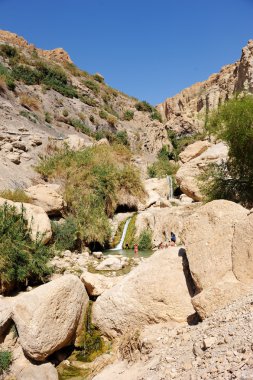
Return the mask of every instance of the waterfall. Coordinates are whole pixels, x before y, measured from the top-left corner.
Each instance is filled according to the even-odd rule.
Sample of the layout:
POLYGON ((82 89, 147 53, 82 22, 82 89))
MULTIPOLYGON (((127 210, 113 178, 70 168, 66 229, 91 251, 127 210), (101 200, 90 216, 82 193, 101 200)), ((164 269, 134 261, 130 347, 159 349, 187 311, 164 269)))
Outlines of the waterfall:
POLYGON ((131 218, 127 219, 126 223, 125 223, 123 231, 120 242, 119 243, 115 248, 111 249, 112 250, 122 250, 125 237, 127 232, 128 226, 130 222, 131 218))
POLYGON ((173 183, 172 176, 167 176, 167 180, 169 185, 169 190, 168 197, 169 201, 171 199, 173 199, 173 192, 174 194, 173 187, 173 183))

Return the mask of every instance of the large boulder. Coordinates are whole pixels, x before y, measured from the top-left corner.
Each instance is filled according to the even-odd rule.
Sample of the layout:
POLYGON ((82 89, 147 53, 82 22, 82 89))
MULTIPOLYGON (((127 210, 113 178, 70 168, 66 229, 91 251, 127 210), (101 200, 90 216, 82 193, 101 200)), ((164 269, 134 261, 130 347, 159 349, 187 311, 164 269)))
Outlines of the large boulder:
POLYGON ((225 276, 230 275, 233 277, 231 252, 235 223, 242 221, 247 215, 248 211, 238 204, 224 200, 215 200, 201 207, 192 215, 188 217, 184 224, 184 229, 182 235, 185 246, 191 274, 198 291, 200 291, 210 286, 214 285, 225 276))
POLYGON ((16 298, 13 307, 12 318, 16 325, 21 346, 27 356, 38 361, 43 361, 54 352, 72 343, 75 339, 77 330, 84 313, 87 308, 89 299, 85 289, 79 278, 73 275, 67 275, 41 286, 27 293, 22 294, 16 298))
POLYGON ((149 207, 162 199, 167 199, 169 192, 169 187, 167 179, 165 178, 160 179, 156 178, 151 178, 144 181, 144 187, 147 194, 147 196, 144 205, 139 205, 138 209, 144 209, 149 207))
POLYGON ((23 212, 24 217, 27 221, 31 239, 35 241, 39 238, 45 244, 51 239, 52 235, 51 224, 47 214, 44 209, 38 206, 27 203, 15 202, 1 198, 0 199, 0 206, 3 206, 5 203, 10 206, 15 207, 16 211, 19 213, 23 212))
POLYGON ((151 257, 141 264, 111 289, 104 292, 95 303, 93 307, 93 322, 106 336, 113 337, 143 326, 149 324, 164 322, 184 322, 190 319, 194 314, 194 310, 191 303, 190 286, 187 275, 187 267, 184 272, 182 265, 185 264, 185 259, 180 255, 184 252, 175 247, 170 247, 169 249, 157 251, 151 257))
POLYGON ((89 138, 88 140, 81 137, 77 135, 69 135, 63 142, 63 144, 66 144, 69 148, 70 149, 76 151, 80 150, 86 147, 89 147, 93 145, 92 141, 89 138))
POLYGON ((10 301, 9 298, 8 298, 1 296, 0 297, 0 339, 1 341, 1 337, 5 332, 6 330, 9 326, 11 321, 12 310, 12 306, 10 301))
POLYGON ((123 261, 116 257, 108 257, 99 264, 98 265, 96 268, 96 270, 101 271, 108 271, 121 270, 124 266, 125 265, 125 261, 123 261))
POLYGON ((47 214, 53 215, 61 213, 64 207, 64 202, 63 197, 60 193, 60 185, 56 184, 40 184, 33 186, 29 187, 26 191, 27 196, 30 198, 33 204, 42 207, 47 214))
POLYGON ((82 274, 80 278, 83 283, 84 283, 86 290, 90 297, 91 296, 95 296, 95 297, 99 296, 105 291, 111 288, 119 282, 123 277, 124 276, 120 276, 112 277, 106 276, 96 273, 91 273, 86 269, 85 269, 82 274))
POLYGON ((143 230, 148 229, 152 230, 152 245, 157 248, 161 242, 170 241, 170 234, 173 230, 177 237, 177 241, 180 241, 180 236, 184 226, 184 220, 199 206, 196 202, 195 204, 175 207, 165 208, 151 207, 146 210, 142 212, 138 213, 135 224, 137 238, 143 230))
POLYGON ((237 279, 242 282, 249 283, 253 281, 253 215, 252 211, 249 215, 235 225, 234 235, 232 249, 232 255, 233 271, 237 279))
POLYGON ((204 198, 199 187, 199 177, 207 167, 211 163, 219 163, 227 159, 228 151, 228 147, 222 142, 211 146, 201 154, 195 158, 188 161, 182 165, 179 169, 176 174, 176 179, 179 186, 182 192, 196 201, 200 201, 204 198))
POLYGON ((211 145, 208 141, 204 140, 206 141, 197 141, 187 146, 184 151, 182 151, 179 155, 180 160, 184 163, 185 163, 199 156, 208 149, 211 145))

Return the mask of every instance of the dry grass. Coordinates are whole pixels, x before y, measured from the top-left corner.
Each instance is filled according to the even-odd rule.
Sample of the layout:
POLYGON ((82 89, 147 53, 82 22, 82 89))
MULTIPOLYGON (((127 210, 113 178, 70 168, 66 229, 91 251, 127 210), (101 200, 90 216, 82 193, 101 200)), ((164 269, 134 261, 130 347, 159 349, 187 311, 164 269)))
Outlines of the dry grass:
POLYGON ((0 197, 1 197, 5 199, 10 200, 14 202, 31 203, 31 201, 30 197, 26 194, 24 190, 20 189, 11 190, 7 189, 9 190, 4 190, 0 192, 0 197))
POLYGON ((0 77, 0 93, 2 93, 2 94, 6 93, 7 89, 6 83, 3 77, 0 77))
POLYGON ((35 97, 25 94, 21 94, 20 97, 20 104, 24 107, 30 110, 37 111, 40 109, 40 104, 41 106, 39 99, 35 97))

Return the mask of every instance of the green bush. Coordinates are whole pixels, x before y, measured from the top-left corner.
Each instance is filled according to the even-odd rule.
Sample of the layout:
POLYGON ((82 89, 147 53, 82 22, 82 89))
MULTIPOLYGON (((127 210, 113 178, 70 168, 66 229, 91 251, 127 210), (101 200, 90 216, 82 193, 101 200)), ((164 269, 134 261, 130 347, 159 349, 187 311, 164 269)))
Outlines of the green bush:
POLYGON ((120 131, 116 133, 115 139, 117 142, 122 144, 126 146, 129 146, 128 136, 126 131, 120 131))
POLYGON ((158 152, 158 157, 157 159, 152 165, 148 166, 148 174, 150 178, 154 178, 156 177, 161 178, 166 176, 175 174, 176 173, 178 169, 178 165, 169 161, 170 157, 170 151, 168 147, 169 146, 163 146, 159 153, 158 152))
POLYGON ((100 89, 99 85, 95 82, 91 80, 86 80, 84 83, 86 86, 87 87, 91 90, 96 94, 98 94, 100 90, 100 89))
POLYGON ((41 161, 37 169, 45 178, 58 178, 65 183, 65 199, 67 203, 69 213, 76 219, 78 233, 81 239, 86 243, 90 244, 94 242, 104 245, 110 239, 110 226, 108 217, 112 217, 122 197, 134 196, 140 199, 144 196, 144 192, 139 173, 136 168, 129 164, 131 155, 128 149, 122 145, 116 145, 111 146, 103 145, 97 146, 76 152, 66 150, 58 152, 54 156, 48 157, 41 161))
POLYGON ((13 283, 18 285, 24 283, 28 280, 35 281, 42 281, 43 277, 49 274, 50 270, 47 266, 47 261, 49 257, 50 253, 48 248, 42 244, 40 240, 32 241, 30 237, 28 228, 22 212, 19 215, 16 211, 15 207, 11 207, 5 204, 0 207, 0 250, 1 254, 0 263, 0 286, 3 290, 6 284, 13 283))
POLYGON ((146 229, 142 231, 139 237, 138 245, 140 250, 151 250, 152 248, 152 231, 150 229, 146 229))
POLYGON ((94 80, 95 80, 100 83, 104 83, 104 77, 100 74, 96 73, 98 74, 94 74, 93 76, 94 80))
POLYGON ((13 58, 17 56, 18 56, 18 52, 16 48, 7 44, 3 44, 1 45, 0 46, 0 55, 5 56, 3 57, 13 58))
POLYGON ((209 133, 226 142, 229 148, 228 162, 224 162, 220 165, 211 167, 210 179, 207 183, 206 190, 207 198, 212 199, 223 198, 242 203, 246 207, 253 207, 253 113, 253 97, 249 95, 238 98, 231 99, 221 106, 210 116, 206 126, 209 133))
POLYGON ((14 67, 12 72, 13 76, 16 80, 22 81, 26 84, 28 85, 32 85, 39 84, 41 80, 41 74, 40 72, 29 67, 29 66, 20 65, 14 67))
POLYGON ((0 354, 0 375, 2 375, 4 371, 7 371, 10 366, 10 365, 12 361, 12 355, 10 351, 2 351, 1 349, 0 354))
POLYGON ((52 117, 50 113, 49 112, 45 112, 45 122, 50 123, 52 122, 52 117))
POLYGON ((56 249, 61 251, 66 250, 73 250, 76 248, 78 236, 77 229, 76 221, 71 217, 67 217, 63 223, 60 223, 52 222, 53 239, 55 246, 56 249))
POLYGON ((160 113, 159 113, 154 107, 153 110, 150 116, 151 119, 153 120, 157 120, 162 123, 162 117, 160 113))
POLYGON ((79 99, 84 103, 92 107, 96 107, 97 105, 97 101, 94 99, 86 95, 79 95, 79 99))
POLYGON ((144 101, 141 101, 135 104, 135 108, 139 111, 147 112, 152 113, 153 109, 153 108, 148 102, 144 101))
POLYGON ((15 85, 15 81, 12 75, 12 72, 3 65, 0 62, 0 77, 4 78, 6 84, 9 89, 9 90, 14 91, 16 86, 15 85))
POLYGON ((130 110, 126 110, 124 113, 124 118, 123 116, 124 120, 125 120, 129 121, 133 119, 134 115, 134 112, 130 110))

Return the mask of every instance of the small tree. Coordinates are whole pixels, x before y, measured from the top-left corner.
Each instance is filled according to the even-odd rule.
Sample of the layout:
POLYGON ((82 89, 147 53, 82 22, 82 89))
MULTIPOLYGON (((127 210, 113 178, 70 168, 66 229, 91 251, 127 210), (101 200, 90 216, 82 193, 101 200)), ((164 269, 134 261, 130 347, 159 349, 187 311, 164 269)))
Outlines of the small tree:
POLYGON ((229 154, 227 162, 210 169, 211 179, 205 191, 210 199, 225 198, 238 202, 250 207, 253 203, 253 96, 247 95, 248 96, 237 97, 225 103, 215 112, 210 117, 207 124, 207 129, 209 133, 214 135, 226 142, 229 148, 229 154))

